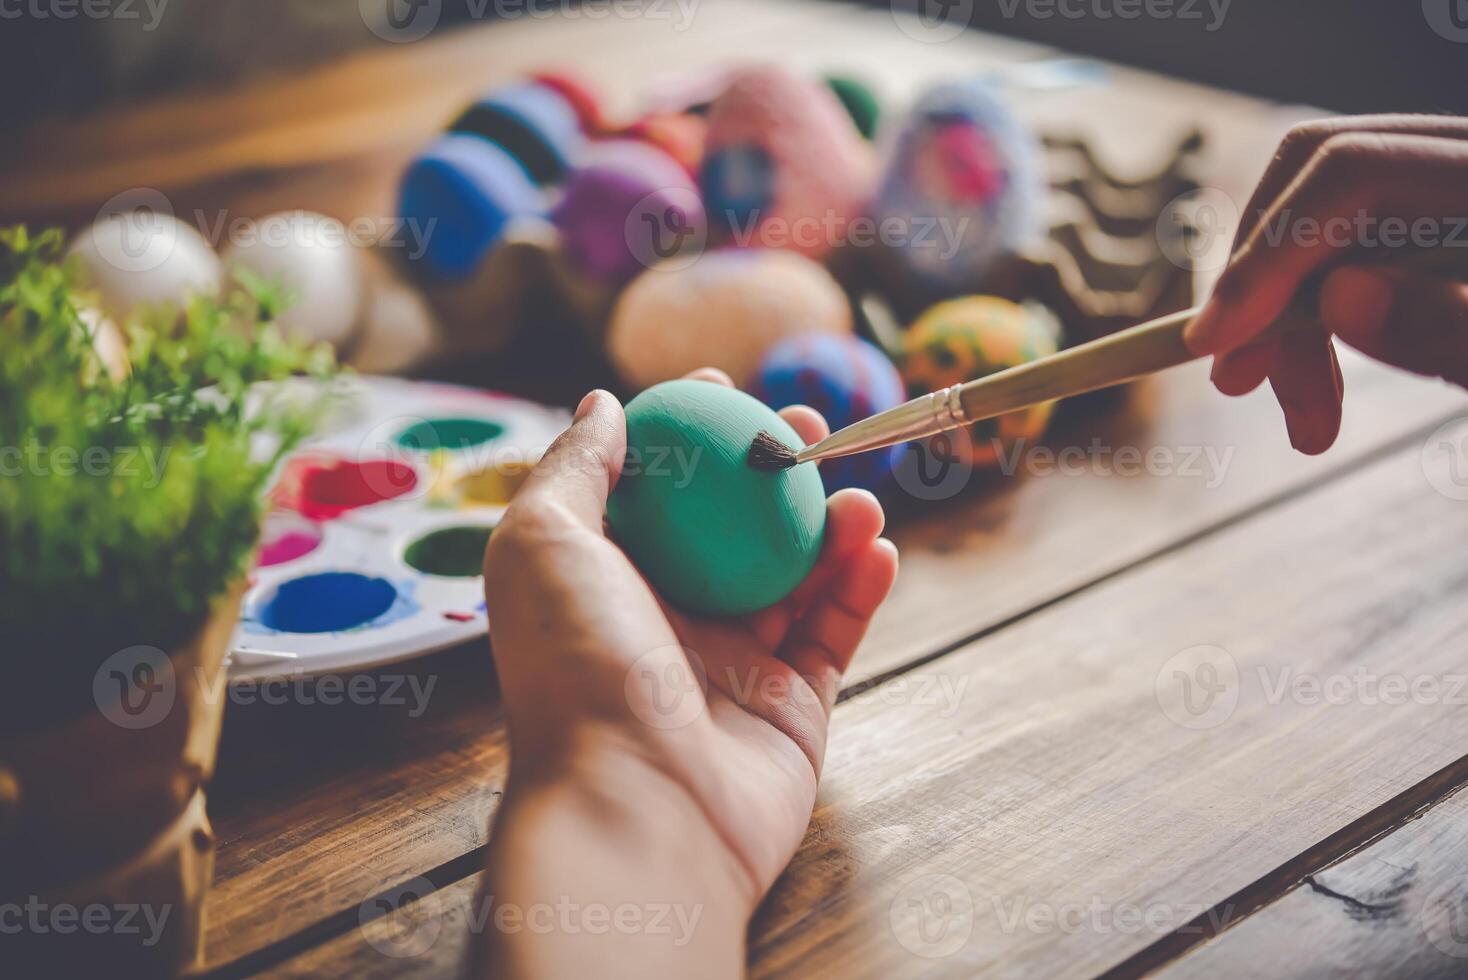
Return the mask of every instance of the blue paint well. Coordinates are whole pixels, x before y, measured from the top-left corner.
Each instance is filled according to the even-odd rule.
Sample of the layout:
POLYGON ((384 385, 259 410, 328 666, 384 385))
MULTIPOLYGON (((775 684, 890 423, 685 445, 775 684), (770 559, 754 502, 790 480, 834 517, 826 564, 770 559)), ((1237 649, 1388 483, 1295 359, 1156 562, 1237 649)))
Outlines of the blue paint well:
POLYGON ((262 626, 281 632, 300 633, 322 633, 342 631, 366 624, 386 613, 398 599, 398 590, 385 579, 344 572, 328 572, 306 576, 282 583, 256 617, 262 626))

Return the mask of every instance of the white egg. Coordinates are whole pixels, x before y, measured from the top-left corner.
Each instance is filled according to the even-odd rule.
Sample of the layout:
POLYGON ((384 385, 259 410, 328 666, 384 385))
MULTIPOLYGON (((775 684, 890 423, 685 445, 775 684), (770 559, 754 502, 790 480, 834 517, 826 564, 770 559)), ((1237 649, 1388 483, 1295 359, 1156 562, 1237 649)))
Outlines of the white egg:
POLYGON ((110 213, 77 235, 67 252, 78 263, 82 286, 94 292, 101 310, 116 322, 125 322, 134 311, 163 306, 181 307, 194 295, 217 295, 222 281, 220 260, 200 232, 169 214, 151 209, 110 213))
MULTIPOLYGON (((116 325, 97 309, 86 307, 80 310, 78 315, 90 332, 92 343, 105 373, 114 381, 120 381, 127 377, 131 369, 127 341, 124 334, 116 325)), ((95 370, 88 370, 84 380, 90 383, 95 377, 95 370)))
POLYGON ((235 233, 224 251, 225 269, 232 278, 243 268, 285 289, 287 306, 277 322, 286 334, 305 341, 324 341, 338 347, 351 339, 359 327, 365 303, 366 279, 361 255, 340 221, 317 213, 298 211, 275 213, 235 233))

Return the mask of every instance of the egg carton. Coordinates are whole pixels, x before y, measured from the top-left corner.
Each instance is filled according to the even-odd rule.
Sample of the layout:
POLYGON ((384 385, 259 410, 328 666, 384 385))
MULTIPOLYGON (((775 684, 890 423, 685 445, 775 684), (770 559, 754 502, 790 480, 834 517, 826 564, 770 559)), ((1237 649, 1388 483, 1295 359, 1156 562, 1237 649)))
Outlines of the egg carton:
POLYGON ((1202 233, 1188 209, 1179 206, 1202 187, 1193 174, 1204 143, 1202 133, 1195 130, 1182 139, 1150 173, 1140 178, 1119 177, 1101 161, 1084 138, 1049 135, 1043 141, 1050 170, 1052 219, 1046 239, 1017 256, 1009 292, 1041 300, 1061 317, 1073 342, 1092 339, 1147 319, 1193 305, 1195 290, 1193 261, 1196 243, 1202 233))
MULTIPOLYGON (((1202 187, 1192 175, 1204 143, 1201 133, 1189 133, 1142 177, 1120 176, 1103 163, 1085 138, 1066 134, 1046 134, 1042 139, 1049 189, 1047 231, 987 272, 980 291, 1018 301, 1035 301, 1053 310, 1064 325, 1068 345, 1094 339, 1139 322, 1192 305, 1194 299, 1193 246, 1201 233, 1188 209, 1174 206, 1202 187)), ((907 285, 878 259, 843 257, 837 275, 851 287, 875 281, 882 283, 879 298, 907 323, 936 298, 907 285)))

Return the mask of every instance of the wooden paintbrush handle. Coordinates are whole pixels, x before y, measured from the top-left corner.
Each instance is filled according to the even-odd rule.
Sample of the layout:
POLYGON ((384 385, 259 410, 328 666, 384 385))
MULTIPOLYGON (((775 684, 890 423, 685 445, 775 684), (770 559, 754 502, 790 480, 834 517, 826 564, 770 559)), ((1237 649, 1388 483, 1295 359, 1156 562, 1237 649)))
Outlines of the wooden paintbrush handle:
MULTIPOLYGON (((1044 358, 961 385, 959 396, 967 421, 976 421, 1045 402, 1116 385, 1196 359, 1183 340, 1184 329, 1202 308, 1195 308, 1162 317, 1044 358)), ((1411 269, 1422 273, 1468 281, 1468 249, 1433 248, 1385 253, 1371 264, 1411 269)), ((1294 303, 1269 329, 1274 332, 1316 328, 1319 287, 1327 271, 1323 270, 1301 290, 1294 303)))
POLYGON ((965 414, 972 422, 1054 399, 1072 396, 1125 382, 1196 359, 1183 340, 1183 331, 1199 311, 1195 308, 1158 318, 1047 357, 964 384, 959 391, 965 414))

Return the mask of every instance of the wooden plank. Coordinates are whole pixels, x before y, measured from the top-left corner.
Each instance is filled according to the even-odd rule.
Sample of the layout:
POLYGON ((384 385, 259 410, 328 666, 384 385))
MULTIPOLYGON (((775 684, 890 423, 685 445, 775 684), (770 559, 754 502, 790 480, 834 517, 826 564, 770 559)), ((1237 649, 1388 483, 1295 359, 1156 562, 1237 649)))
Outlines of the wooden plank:
MULTIPOLYGON (((1077 475, 1034 476, 912 515, 893 529, 905 562, 897 590, 857 657, 852 682, 883 674, 1026 611, 1365 459, 1385 444, 1409 435, 1464 402, 1456 394, 1347 359, 1351 391, 1342 443, 1324 460, 1307 460, 1290 452, 1266 393, 1221 406, 1187 373, 1161 378, 1125 411, 1102 420, 1097 430, 1107 446, 1232 447, 1234 457, 1221 483, 1162 471, 1125 477, 1089 470, 1077 475)), ((221 840, 215 887, 209 898, 210 962, 225 962, 288 938, 390 886, 453 860, 482 844, 506 763, 487 655, 478 646, 404 668, 438 683, 425 715, 408 719, 404 710, 292 705, 266 711, 259 705, 231 707, 226 719, 224 750, 212 810, 221 840)))
POLYGON ((1357 464, 1364 453, 1468 405, 1460 390, 1404 378, 1345 352, 1342 358, 1349 393, 1341 442, 1324 458, 1306 458, 1289 449, 1279 412, 1267 387, 1239 400, 1227 400, 1210 389, 1204 364, 1191 365, 1149 380, 1119 412, 1082 420, 1050 441, 1058 456, 1040 450, 1027 456, 1019 478, 1002 480, 980 503, 966 498, 950 506, 926 503, 918 519, 893 530, 904 560, 899 580, 851 669, 852 682, 880 675, 975 634, 1243 512, 1265 500, 1357 464), (1136 463, 1154 452, 1157 465, 1136 463))
POLYGON ((1224 976, 1372 977, 1456 977, 1468 972, 1468 935, 1463 918, 1468 900, 1468 793, 1458 792, 1382 839, 1337 864, 1310 876, 1284 897, 1156 974, 1169 980, 1224 976))
MULTIPOLYGON (((820 801, 807 840, 751 928, 754 975, 1091 976, 1125 961, 1194 920, 1226 922, 1248 911, 1220 905, 1328 840, 1343 855, 1381 831, 1372 820, 1386 805, 1420 807, 1468 772, 1462 760, 1468 710, 1450 691, 1468 641, 1468 577, 1451 542, 1468 534, 1468 507, 1436 491, 1424 474, 1420 446, 1413 446, 1177 554, 1169 554, 838 707, 820 801), (1218 667, 1222 693, 1188 707, 1175 670, 1204 682, 1203 662, 1218 667), (1397 701, 1395 677, 1425 694, 1406 704, 1397 701)), ((391 957, 394 976, 448 972, 465 948, 474 885, 467 881, 375 928, 392 935, 442 918, 432 946, 419 956, 391 957)), ((372 931, 353 930, 281 966, 281 975, 374 975, 386 957, 372 931)))
POLYGON ((386 913, 351 927, 349 931, 286 961, 263 970, 258 976, 276 978, 352 977, 367 980, 390 977, 399 980, 462 975, 462 966, 470 956, 470 945, 482 930, 487 903, 478 890, 484 877, 480 871, 436 891, 415 891, 411 885, 372 905, 373 913, 386 913))
POLYGON ((313 703, 306 703, 290 689, 274 686, 243 694, 250 702, 229 704, 216 781, 209 798, 219 849, 214 882, 207 901, 207 951, 211 964, 231 961, 318 925, 322 920, 482 845, 506 769, 507 751, 486 641, 370 675, 380 696, 355 703, 321 704, 315 687, 302 688, 313 703), (413 697, 414 683, 427 698, 413 697))
MULTIPOLYGON (((1462 756, 1468 713, 1461 703, 1391 704, 1349 691, 1339 704, 1311 696, 1307 681, 1333 689, 1357 676, 1441 679, 1459 673, 1468 633, 1468 573, 1446 542, 1468 532, 1468 508, 1436 492, 1423 475, 1420 446, 1413 446, 1347 478, 1108 583, 932 666, 931 678, 967 684, 951 717, 927 705, 875 700, 839 718, 815 827, 823 846, 804 850, 760 921, 755 953, 760 975, 823 971, 860 976, 909 971, 937 948, 905 930, 906 948, 890 928, 893 904, 954 890, 971 903, 968 939, 936 966, 954 975, 981 969, 1000 975, 1083 975, 1109 968, 1462 756), (1201 684, 1211 678, 1184 653, 1210 649, 1224 688, 1209 712, 1189 714, 1175 670, 1201 684)), ((913 700, 927 673, 902 677, 913 700)))

